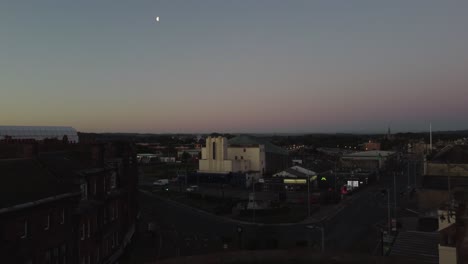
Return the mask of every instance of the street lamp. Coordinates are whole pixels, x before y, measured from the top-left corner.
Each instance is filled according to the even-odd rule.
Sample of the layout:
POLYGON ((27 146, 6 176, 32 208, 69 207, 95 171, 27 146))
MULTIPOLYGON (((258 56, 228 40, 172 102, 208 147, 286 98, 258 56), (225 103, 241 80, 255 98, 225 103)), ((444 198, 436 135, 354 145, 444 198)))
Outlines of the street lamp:
POLYGON ((325 252, 325 237, 324 233, 325 231, 323 226, 313 225, 308 225, 305 227, 311 230, 313 229, 317 229, 321 231, 321 249, 322 253, 325 252))

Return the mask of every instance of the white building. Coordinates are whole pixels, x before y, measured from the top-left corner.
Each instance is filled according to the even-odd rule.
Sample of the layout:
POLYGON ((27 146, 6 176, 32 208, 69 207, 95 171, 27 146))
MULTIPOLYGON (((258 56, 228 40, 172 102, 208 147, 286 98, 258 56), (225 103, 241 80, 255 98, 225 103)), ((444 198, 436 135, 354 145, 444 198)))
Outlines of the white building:
POLYGON ((241 172, 259 172, 263 173, 265 170, 265 145, 239 146, 228 146, 228 140, 223 137, 208 137, 206 140, 206 146, 202 148, 202 157, 199 161, 199 172, 208 173, 218 173, 241 172))

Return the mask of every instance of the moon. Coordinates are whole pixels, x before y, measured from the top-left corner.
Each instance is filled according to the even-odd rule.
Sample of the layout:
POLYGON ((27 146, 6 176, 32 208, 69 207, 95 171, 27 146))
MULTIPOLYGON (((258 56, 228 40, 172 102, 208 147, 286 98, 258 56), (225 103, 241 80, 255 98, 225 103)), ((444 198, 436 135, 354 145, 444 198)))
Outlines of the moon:
POLYGON ((156 22, 159 22, 160 18, 158 15, 156 18, 156 22))

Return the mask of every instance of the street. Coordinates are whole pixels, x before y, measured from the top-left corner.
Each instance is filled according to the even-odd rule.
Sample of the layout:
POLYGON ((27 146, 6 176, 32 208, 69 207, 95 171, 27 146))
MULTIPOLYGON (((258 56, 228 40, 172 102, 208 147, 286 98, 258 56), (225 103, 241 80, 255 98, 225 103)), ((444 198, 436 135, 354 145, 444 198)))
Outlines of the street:
POLYGON ((240 222, 211 214, 173 202, 167 201, 149 192, 139 192, 141 217, 140 230, 144 241, 136 241, 135 251, 139 252, 140 257, 145 255, 146 261, 171 257, 204 254, 226 250, 251 249, 271 249, 280 248, 285 249, 297 247, 312 246, 314 250, 320 250, 321 244, 321 232, 317 229, 308 229, 307 226, 312 224, 325 227, 325 237, 326 251, 353 251, 370 254, 374 253, 380 239, 380 228, 386 228, 387 218, 387 196, 382 194, 381 189, 390 188, 390 204, 392 217, 394 210, 394 193, 397 194, 397 204, 402 203, 407 199, 407 193, 399 194, 407 190, 407 175, 399 174, 396 179, 396 193, 393 189, 394 181, 393 175, 384 175, 380 181, 353 194, 353 196, 343 200, 344 206, 325 222, 269 225, 240 222), (153 236, 146 232, 148 223, 156 223, 157 229, 153 236))

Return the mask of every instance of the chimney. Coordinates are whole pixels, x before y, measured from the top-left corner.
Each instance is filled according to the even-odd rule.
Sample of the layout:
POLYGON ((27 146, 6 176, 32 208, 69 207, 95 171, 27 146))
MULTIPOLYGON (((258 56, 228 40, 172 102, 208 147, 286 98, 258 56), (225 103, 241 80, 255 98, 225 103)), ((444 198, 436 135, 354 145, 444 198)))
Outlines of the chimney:
POLYGON ((32 158, 37 157, 38 153, 38 147, 37 142, 32 142, 28 143, 24 143, 22 148, 23 150, 23 158, 32 158))
POLYGON ((91 157, 94 165, 98 166, 100 167, 104 165, 104 145, 100 144, 93 144, 91 148, 91 157))

